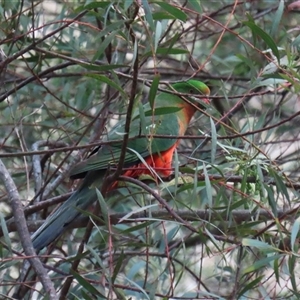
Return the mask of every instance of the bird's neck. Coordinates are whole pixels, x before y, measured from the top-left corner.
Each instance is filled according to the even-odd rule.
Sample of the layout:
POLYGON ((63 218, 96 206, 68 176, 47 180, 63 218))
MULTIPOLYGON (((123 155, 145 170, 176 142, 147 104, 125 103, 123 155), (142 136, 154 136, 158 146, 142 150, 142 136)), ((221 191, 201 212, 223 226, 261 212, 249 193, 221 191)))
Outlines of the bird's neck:
POLYGON ((179 135, 184 135, 186 131, 190 121, 192 118, 196 110, 196 108, 191 105, 187 103, 183 103, 179 106, 183 108, 179 111, 178 115, 179 127, 179 135))
POLYGON ((182 108, 184 109, 181 110, 184 115, 184 117, 187 123, 188 124, 197 110, 196 106, 194 105, 192 105, 186 102, 185 101, 182 105, 182 108))

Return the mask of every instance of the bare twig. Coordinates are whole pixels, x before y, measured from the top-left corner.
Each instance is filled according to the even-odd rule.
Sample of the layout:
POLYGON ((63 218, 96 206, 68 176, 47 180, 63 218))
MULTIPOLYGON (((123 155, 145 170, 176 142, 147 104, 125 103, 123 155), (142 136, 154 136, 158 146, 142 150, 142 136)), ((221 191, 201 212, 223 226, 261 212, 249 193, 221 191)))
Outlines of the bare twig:
MULTIPOLYGON (((35 182, 35 193, 39 195, 42 187, 42 169, 40 155, 33 155, 32 159, 32 163, 33 175, 35 182)), ((37 151, 40 147, 49 146, 51 147, 49 148, 55 148, 66 147, 67 145, 66 143, 61 141, 56 141, 43 140, 35 142, 32 146, 32 151, 37 151)), ((33 203, 35 203, 42 200, 43 199, 37 199, 37 197, 33 203)), ((51 155, 52 153, 50 152, 45 155, 51 155)))

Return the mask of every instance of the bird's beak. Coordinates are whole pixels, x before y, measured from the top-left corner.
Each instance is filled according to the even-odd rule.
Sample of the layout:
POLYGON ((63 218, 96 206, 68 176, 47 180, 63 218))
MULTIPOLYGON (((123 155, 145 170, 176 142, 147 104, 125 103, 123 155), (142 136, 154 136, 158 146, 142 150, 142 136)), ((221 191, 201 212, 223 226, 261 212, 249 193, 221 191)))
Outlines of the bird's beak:
POLYGON ((209 105, 210 103, 210 102, 209 98, 203 97, 205 98, 201 98, 201 99, 205 104, 209 105))
POLYGON ((202 95, 200 96, 194 97, 197 101, 197 102, 201 103, 202 102, 208 105, 210 105, 210 101, 211 102, 209 98, 207 96, 209 95, 202 95))

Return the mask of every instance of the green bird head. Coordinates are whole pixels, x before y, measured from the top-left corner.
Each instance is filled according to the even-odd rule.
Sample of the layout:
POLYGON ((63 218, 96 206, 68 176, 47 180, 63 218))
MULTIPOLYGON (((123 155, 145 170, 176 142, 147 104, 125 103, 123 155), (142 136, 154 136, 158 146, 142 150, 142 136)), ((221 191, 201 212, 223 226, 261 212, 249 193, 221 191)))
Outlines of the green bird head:
POLYGON ((186 98, 198 106, 202 106, 203 102, 207 104, 210 104, 210 100, 206 97, 210 95, 210 90, 206 84, 202 82, 197 80, 191 79, 192 80, 188 80, 185 82, 181 82, 173 84, 172 86, 177 92, 182 93, 190 95, 186 98))

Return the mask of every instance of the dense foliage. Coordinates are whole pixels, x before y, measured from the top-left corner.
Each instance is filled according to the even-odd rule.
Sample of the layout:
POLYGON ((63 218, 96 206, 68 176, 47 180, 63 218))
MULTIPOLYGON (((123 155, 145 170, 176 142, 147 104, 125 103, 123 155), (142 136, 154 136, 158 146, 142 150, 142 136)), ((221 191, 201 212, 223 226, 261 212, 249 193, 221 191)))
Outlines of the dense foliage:
POLYGON ((299 1, 184 1, 180 0, 164 1, 133 0, 115 1, 2 1, 0 5, 1 70, 0 111, 1 234, 1 296, 8 299, 109 299, 299 299, 298 235, 300 224, 298 217, 299 180, 299 72, 299 1), (68 172, 75 163, 86 158, 101 141, 103 136, 118 120, 125 118, 130 101, 146 103, 170 83, 192 77, 204 81, 210 88, 212 105, 206 111, 197 113, 174 158, 174 176, 158 183, 145 178, 129 183, 99 199, 98 207, 85 213, 86 218, 79 221, 53 244, 39 254, 40 261, 35 259, 30 261, 35 268, 23 263, 32 251, 25 225, 18 229, 15 220, 25 216, 29 232, 34 232, 57 205, 63 201, 79 183, 68 180, 68 172), (8 174, 16 186, 16 190, 9 189, 8 174), (23 269, 22 282, 17 281, 23 269))

